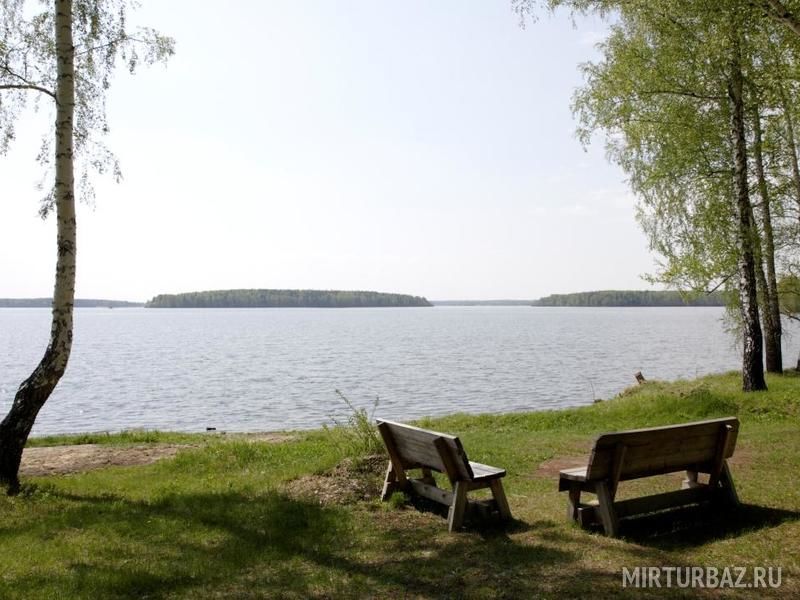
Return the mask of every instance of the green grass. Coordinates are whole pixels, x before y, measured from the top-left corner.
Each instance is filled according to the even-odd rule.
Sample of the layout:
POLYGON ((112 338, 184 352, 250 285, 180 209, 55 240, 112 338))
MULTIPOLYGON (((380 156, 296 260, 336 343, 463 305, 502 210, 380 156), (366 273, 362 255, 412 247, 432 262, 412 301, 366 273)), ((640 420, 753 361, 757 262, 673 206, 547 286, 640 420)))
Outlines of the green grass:
POLYGON ((113 445, 148 444, 153 443, 188 444, 201 443, 216 437, 220 434, 212 433, 200 433, 194 434, 190 433, 168 432, 149 430, 128 430, 114 433, 106 432, 97 432, 77 434, 37 436, 28 439, 27 447, 39 447, 86 444, 113 445))
MULTIPOLYGON (((509 527, 473 524, 463 533, 448 535, 443 517, 395 502, 392 507, 373 501, 328 506, 287 495, 283 485, 296 477, 328 471, 342 459, 342 431, 313 431, 282 443, 262 443, 226 436, 189 436, 143 432, 80 438, 80 443, 192 443, 174 458, 144 467, 107 468, 83 474, 27 480, 19 497, 0 497, 0 598, 196 598, 465 597, 469 598, 588 597, 685 597, 691 590, 624 590, 621 586, 622 566, 783 566, 783 587, 779 590, 738 590, 705 595, 729 597, 790 596, 800 592, 800 434, 800 376, 769 377, 769 392, 743 395, 736 373, 672 383, 653 382, 624 393, 620 398, 579 409, 498 415, 459 415, 423 420, 420 425, 460 435, 472 459, 507 468, 505 486, 516 521, 509 527), (733 471, 743 506, 736 514, 684 514, 686 527, 675 531, 662 518, 615 541, 577 528, 565 521, 565 498, 556 491, 557 475, 539 468, 552 458, 584 455, 599 432, 738 414, 742 424, 733 471)), ((673 488, 678 479, 667 476, 622 484, 620 493, 631 494, 673 488)))

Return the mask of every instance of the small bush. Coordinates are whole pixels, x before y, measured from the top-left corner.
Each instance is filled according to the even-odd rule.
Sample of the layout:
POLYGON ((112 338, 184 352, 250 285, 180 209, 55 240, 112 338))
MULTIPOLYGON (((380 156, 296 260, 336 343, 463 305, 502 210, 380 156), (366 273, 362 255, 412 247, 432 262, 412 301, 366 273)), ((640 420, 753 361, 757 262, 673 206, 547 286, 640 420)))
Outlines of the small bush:
POLYGON ((370 413, 364 408, 357 408, 338 388, 334 393, 348 406, 349 414, 344 422, 331 417, 334 424, 333 433, 344 454, 350 456, 363 456, 383 453, 383 442, 374 424, 374 415, 379 403, 379 397, 375 399, 370 413))

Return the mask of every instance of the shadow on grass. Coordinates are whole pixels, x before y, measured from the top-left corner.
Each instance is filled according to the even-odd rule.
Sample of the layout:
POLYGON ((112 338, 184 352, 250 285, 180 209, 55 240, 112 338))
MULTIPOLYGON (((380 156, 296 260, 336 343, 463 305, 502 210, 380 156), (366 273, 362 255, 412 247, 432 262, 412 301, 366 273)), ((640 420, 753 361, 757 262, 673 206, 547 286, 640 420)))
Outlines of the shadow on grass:
MULTIPOLYGON (((514 518, 509 521, 501 521, 496 513, 487 517, 476 511, 467 510, 465 514, 464 525, 470 531, 486 537, 502 536, 514 533, 523 533, 531 530, 531 524, 514 518)), ((413 495, 407 497, 407 504, 413 510, 436 515, 447 521, 449 508, 447 506, 421 496, 413 495)))
POLYGON ((268 491, 255 496, 234 492, 166 495, 147 502, 114 495, 72 494, 47 489, 28 500, 42 504, 26 522, 0 526, 0 545, 21 549, 37 560, 23 569, 0 565, 0 598, 39 598, 290 597, 467 597, 612 596, 622 594, 621 573, 583 566, 579 556, 602 546, 629 554, 631 566, 681 561, 671 551, 800 519, 798 512, 746 505, 732 512, 713 514, 695 509, 684 514, 659 515, 629 522, 623 533, 628 544, 570 530, 553 521, 499 523, 474 521, 466 532, 449 536, 444 520, 361 505, 349 508, 321 506, 268 491))
POLYGON ((291 597, 351 597, 406 594, 451 597, 470 595, 525 597, 536 594, 543 570, 575 561, 574 555, 551 544, 520 544, 511 539, 505 530, 493 526, 471 534, 449 535, 440 528, 402 526, 398 531, 385 523, 385 514, 370 514, 296 500, 272 491, 252 497, 235 492, 168 495, 153 501, 139 501, 115 495, 77 495, 48 490, 46 499, 59 507, 41 512, 38 520, 0 528, 0 544, 37 545, 42 561, 23 570, 1 568, 0 597, 28 597, 159 598, 176 596, 291 597))
MULTIPOLYGON (((260 561, 290 561, 299 556, 319 556, 319 548, 334 546, 346 528, 337 513, 312 504, 289 500, 273 492, 255 498, 236 493, 185 494, 166 496, 152 502, 135 501, 112 495, 77 495, 50 492, 48 497, 59 502, 62 510, 52 510, 35 522, 16 528, 0 527, 0 543, 5 543, 18 535, 33 537, 41 543, 40 552, 47 555, 49 543, 58 546, 66 542, 72 548, 56 550, 55 561, 69 560, 53 569, 30 569, 30 574, 17 579, 7 574, 0 583, 0 597, 3 591, 36 590, 41 596, 90 597, 162 597, 180 589, 209 585, 213 587, 235 577, 236 573, 260 561)), ((274 574, 278 580, 285 575, 278 569, 274 574)))
POLYGON ((743 504, 738 507, 724 509, 693 506, 622 521, 620 532, 626 540, 664 550, 681 549, 702 545, 719 539, 734 538, 749 532, 775 527, 787 522, 800 520, 800 512, 748 504, 743 504))
MULTIPOLYGON (((693 507, 622 521, 621 530, 623 545, 620 549, 628 556, 618 559, 617 567, 611 570, 583 567, 568 568, 554 573, 548 582, 548 589, 556 597, 621 597, 652 598, 719 597, 717 589, 680 588, 675 582, 670 589, 655 585, 651 587, 623 586, 623 567, 631 570, 644 566, 660 566, 686 568, 704 564, 704 559, 687 560, 693 549, 710 542, 736 538, 752 532, 779 526, 785 523, 800 520, 800 512, 745 504, 737 508, 727 510, 693 507)), ((786 579, 782 588, 772 589, 735 590, 737 597, 796 597, 799 590, 797 582, 786 579)), ((582 531, 586 537, 585 546, 590 547, 611 546, 621 541, 582 531)), ((544 537, 562 538, 562 532, 544 532, 544 537)))

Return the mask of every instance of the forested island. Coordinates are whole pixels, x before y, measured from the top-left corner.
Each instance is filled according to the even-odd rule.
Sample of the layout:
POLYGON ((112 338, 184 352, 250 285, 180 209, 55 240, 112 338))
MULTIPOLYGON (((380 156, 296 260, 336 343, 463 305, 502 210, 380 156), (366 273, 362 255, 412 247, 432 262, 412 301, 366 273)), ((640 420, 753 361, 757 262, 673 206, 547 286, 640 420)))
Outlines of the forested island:
POLYGON ((401 294, 365 291, 315 290, 251 289, 234 289, 172 294, 162 294, 156 296, 145 304, 146 308, 296 308, 304 307, 325 308, 378 307, 427 307, 433 305, 424 297, 401 294))
POLYGON ((565 294, 553 294, 533 302, 533 306, 552 307, 621 307, 696 306, 725 306, 724 295, 720 292, 714 292, 697 296, 690 296, 677 291, 646 291, 624 290, 603 290, 565 294))
MULTIPOLYGON (((52 305, 52 298, 0 298, 0 308, 50 308, 52 305)), ((74 304, 75 308, 107 308, 142 307, 144 303, 131 302, 125 301, 98 299, 75 299, 74 304)))

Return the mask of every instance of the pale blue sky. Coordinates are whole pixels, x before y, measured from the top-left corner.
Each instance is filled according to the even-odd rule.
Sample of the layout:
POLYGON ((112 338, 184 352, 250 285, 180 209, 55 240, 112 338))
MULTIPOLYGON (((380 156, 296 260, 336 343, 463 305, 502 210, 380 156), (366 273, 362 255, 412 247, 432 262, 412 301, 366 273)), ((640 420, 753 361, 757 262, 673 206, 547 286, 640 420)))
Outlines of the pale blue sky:
MULTIPOLYGON (((432 299, 475 298, 534 298, 551 293, 607 288, 643 288, 640 275, 653 269, 653 259, 634 220, 633 201, 620 170, 607 164, 601 143, 584 152, 575 138, 569 99, 581 80, 578 64, 592 57, 604 26, 596 20, 579 20, 574 29, 567 14, 547 15, 522 30, 508 0, 432 1, 267 0, 220 3, 185 0, 146 0, 134 19, 175 37, 178 52, 168 66, 143 69, 134 78, 121 71, 109 92, 110 142, 123 164, 124 183, 98 182, 97 205, 80 207, 77 296, 143 300, 158 293, 240 287, 365 289, 420 294, 432 299)), ((0 296, 48 296, 52 288, 55 224, 38 220, 35 163, 41 114, 21 123, 18 143, 8 157, 0 159, 0 296)))

